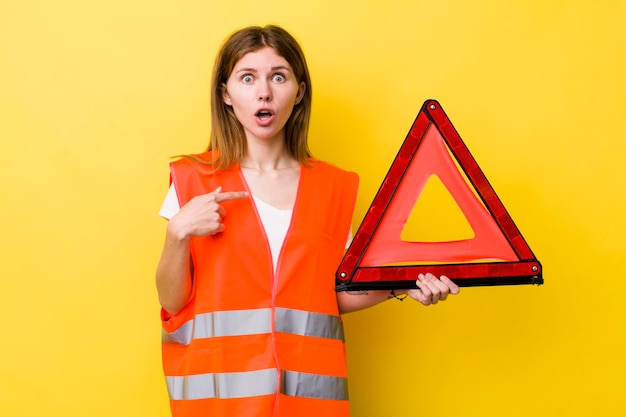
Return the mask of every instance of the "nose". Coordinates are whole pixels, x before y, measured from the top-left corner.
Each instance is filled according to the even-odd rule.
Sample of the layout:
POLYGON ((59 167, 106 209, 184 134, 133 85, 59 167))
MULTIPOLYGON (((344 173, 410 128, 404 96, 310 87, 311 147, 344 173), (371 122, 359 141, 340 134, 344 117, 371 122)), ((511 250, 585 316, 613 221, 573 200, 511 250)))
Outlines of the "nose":
POLYGON ((272 97, 270 87, 268 83, 266 82, 261 82, 260 84, 259 82, 258 93, 257 91, 259 101, 265 102, 270 101, 272 97))

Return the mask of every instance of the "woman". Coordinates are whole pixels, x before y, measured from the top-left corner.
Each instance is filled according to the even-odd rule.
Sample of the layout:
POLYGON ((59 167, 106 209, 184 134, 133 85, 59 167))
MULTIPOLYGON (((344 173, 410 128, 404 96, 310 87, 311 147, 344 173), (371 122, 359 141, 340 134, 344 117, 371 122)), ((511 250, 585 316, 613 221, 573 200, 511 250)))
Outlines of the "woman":
MULTIPOLYGON (((357 192, 358 176, 312 158, 307 143, 311 101, 311 83, 304 55, 296 40, 280 26, 248 27, 232 34, 223 44, 216 61, 212 81, 212 132, 209 150, 171 163, 172 186, 161 215, 169 219, 165 242, 156 277, 163 322, 163 362, 173 416, 349 416, 344 340, 340 314, 365 308, 390 298, 388 292, 335 293, 333 277, 346 245, 357 192)), ((418 279, 418 289, 407 294, 426 305, 436 303, 459 290, 447 277, 437 278, 429 274, 418 279)))

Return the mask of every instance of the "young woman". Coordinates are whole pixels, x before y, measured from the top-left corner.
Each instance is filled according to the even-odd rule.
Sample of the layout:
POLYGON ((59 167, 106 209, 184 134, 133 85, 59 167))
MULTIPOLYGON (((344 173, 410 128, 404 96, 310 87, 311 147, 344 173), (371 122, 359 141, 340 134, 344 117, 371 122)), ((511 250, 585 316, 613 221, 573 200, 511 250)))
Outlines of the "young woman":
MULTIPOLYGON (((172 185, 160 214, 170 220, 156 277, 163 322, 163 363, 173 416, 349 416, 344 339, 340 314, 371 306, 389 298, 389 291, 336 293, 334 274, 346 247, 357 192, 358 176, 312 158, 307 143, 311 101, 311 82, 304 55, 296 40, 280 26, 248 27, 233 33, 223 44, 216 61, 212 81, 212 133, 208 152, 179 159, 171 164, 172 185)), ((425 305, 434 304, 459 291, 451 280, 426 274, 417 281, 418 289, 406 293, 425 305)))

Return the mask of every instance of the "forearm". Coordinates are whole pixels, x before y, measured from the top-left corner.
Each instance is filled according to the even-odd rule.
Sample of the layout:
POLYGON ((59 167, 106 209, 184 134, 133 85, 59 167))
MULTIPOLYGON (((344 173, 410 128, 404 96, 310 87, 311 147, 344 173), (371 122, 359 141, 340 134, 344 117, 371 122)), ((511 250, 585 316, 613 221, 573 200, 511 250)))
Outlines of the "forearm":
POLYGON ((170 222, 167 229, 165 241, 161 257, 156 272, 156 285, 160 304, 169 314, 176 314, 186 305, 190 298, 192 286, 191 267, 189 244, 190 238, 182 234, 177 232, 174 224, 170 222))
MULTIPOLYGON (((390 298, 390 290, 372 290, 370 291, 353 291, 337 292, 337 299, 340 313, 344 314, 364 309, 376 305, 390 298)), ((396 291, 396 294, 400 294, 406 292, 401 290, 402 291, 396 291)))
POLYGON ((445 301, 449 295, 453 295, 458 294, 460 290, 457 284, 447 277, 442 275, 438 278, 430 273, 425 274, 419 274, 418 278, 415 283, 417 288, 411 289, 397 289, 393 291, 384 290, 372 291, 359 291, 337 292, 337 299, 340 313, 348 313, 369 307, 391 298, 403 299, 409 297, 417 301, 426 306, 436 304, 440 301, 445 301))

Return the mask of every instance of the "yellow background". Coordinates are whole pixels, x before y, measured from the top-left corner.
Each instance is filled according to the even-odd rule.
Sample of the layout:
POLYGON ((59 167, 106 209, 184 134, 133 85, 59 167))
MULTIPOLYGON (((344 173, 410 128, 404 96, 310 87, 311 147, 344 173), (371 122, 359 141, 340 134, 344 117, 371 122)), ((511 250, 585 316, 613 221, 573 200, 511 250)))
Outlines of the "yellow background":
POLYGON ((626 109, 626 7, 622 1, 363 1, 267 2, 151 1, 3 0, 0 4, 0 172, 1 176, 0 303, 3 318, 0 363, 0 416, 168 416, 168 406, 160 366, 159 311, 153 277, 162 242, 165 222, 156 215, 168 185, 168 157, 202 150, 208 141, 208 74, 218 45, 230 31, 248 24, 279 23, 294 33, 305 49, 313 76, 314 108, 311 143, 315 155, 360 173, 362 184, 354 223, 357 227, 424 100, 439 100, 542 264, 547 284, 541 287, 468 288, 442 305, 426 308, 412 302, 390 302, 346 317, 353 416, 626 416, 624 400, 626 363, 624 276, 626 109))

